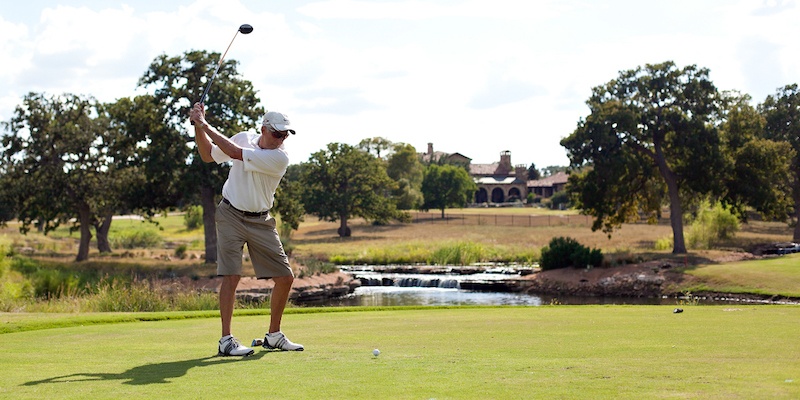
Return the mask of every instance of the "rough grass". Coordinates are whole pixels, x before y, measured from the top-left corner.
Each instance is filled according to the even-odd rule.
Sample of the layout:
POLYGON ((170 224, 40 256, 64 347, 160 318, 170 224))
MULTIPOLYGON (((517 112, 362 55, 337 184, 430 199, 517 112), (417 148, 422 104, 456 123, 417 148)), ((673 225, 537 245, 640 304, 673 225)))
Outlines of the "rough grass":
POLYGON ((789 297, 800 298, 800 253, 785 256, 727 263, 702 265, 688 269, 685 273, 695 278, 685 286, 683 290, 693 292, 741 293, 785 296, 789 297))
MULTIPOLYGON (((304 352, 269 352, 261 350, 247 359, 214 357, 219 325, 217 318, 182 319, 65 327, 0 335, 0 369, 0 397, 17 399, 104 398, 169 398, 394 399, 523 398, 616 399, 679 398, 683 399, 738 398, 794 399, 800 397, 800 343, 796 339, 796 322, 800 316, 800 307, 782 306, 685 306, 683 314, 673 314, 670 306, 545 306, 539 307, 471 308, 444 309, 438 308, 319 313, 304 308, 284 316, 284 329, 291 338, 307 346, 304 352), (370 354, 375 347, 382 351, 378 358, 370 354)), ((244 341, 263 335, 268 317, 239 315, 234 319, 233 330, 244 341)))
MULTIPOLYGON (((609 236, 601 232, 593 232, 585 226, 571 225, 543 227, 515 227, 484 225, 451 225, 440 223, 395 224, 384 226, 374 226, 360 219, 351 220, 352 237, 339 238, 336 232, 339 223, 319 221, 314 216, 308 216, 292 236, 291 245, 295 256, 305 258, 356 260, 405 260, 422 262, 437 250, 462 242, 481 244, 488 254, 504 254, 509 260, 522 260, 538 257, 538 251, 556 236, 571 237, 587 247, 601 249, 603 254, 613 258, 618 254, 625 256, 646 253, 646 257, 670 254, 671 247, 660 246, 656 251, 656 243, 672 236, 669 224, 626 224, 609 236)), ((179 266, 196 264, 203 254, 203 229, 186 230, 182 215, 156 216, 157 229, 164 242, 159 248, 125 250, 117 248, 111 256, 98 255, 93 241, 90 258, 95 260, 132 258, 145 263, 174 256, 174 249, 181 244, 187 245, 188 252, 186 260, 172 260, 168 265, 179 266)), ((32 249, 36 255, 55 256, 70 261, 77 252, 78 234, 70 232, 65 226, 46 236, 33 231, 24 236, 18 233, 18 226, 12 222, 8 227, 0 229, 0 238, 16 249, 25 248, 32 249)), ((721 248, 732 250, 746 249, 756 244, 787 241, 792 239, 792 230, 785 224, 750 220, 734 238, 720 243, 721 248)), ((537 208, 470 208, 466 209, 448 209, 446 214, 516 215, 576 215, 575 210, 555 211, 537 208)), ((112 224, 110 237, 117 233, 152 229, 152 225, 135 219, 119 217, 112 224)), ((707 251, 693 251, 694 255, 703 255, 707 251)))

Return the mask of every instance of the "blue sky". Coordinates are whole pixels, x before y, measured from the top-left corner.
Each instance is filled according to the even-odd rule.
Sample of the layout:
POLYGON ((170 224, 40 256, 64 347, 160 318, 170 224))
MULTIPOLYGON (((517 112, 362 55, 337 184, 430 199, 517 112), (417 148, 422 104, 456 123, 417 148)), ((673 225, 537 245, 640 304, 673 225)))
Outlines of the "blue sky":
POLYGON ((496 162, 501 152, 510 149, 513 164, 565 165, 569 162, 559 141, 575 129, 577 121, 588 113, 585 103, 593 88, 615 78, 619 71, 671 60, 682 66, 693 64, 711 69, 711 78, 721 90, 735 90, 752 95, 755 104, 784 85, 800 81, 800 8, 796 0, 550 1, 499 0, 293 1, 107 1, 27 0, 0 10, 0 120, 6 121, 27 92, 85 94, 106 102, 138 94, 136 83, 153 59, 161 54, 175 56, 189 50, 224 51, 240 24, 249 23, 255 28, 251 35, 238 35, 226 58, 240 61, 239 72, 254 84, 265 108, 288 114, 299 133, 287 142, 293 164, 306 161, 310 154, 333 142, 356 144, 362 139, 377 136, 412 145, 424 152, 431 141, 436 150, 461 153, 479 163, 496 162))

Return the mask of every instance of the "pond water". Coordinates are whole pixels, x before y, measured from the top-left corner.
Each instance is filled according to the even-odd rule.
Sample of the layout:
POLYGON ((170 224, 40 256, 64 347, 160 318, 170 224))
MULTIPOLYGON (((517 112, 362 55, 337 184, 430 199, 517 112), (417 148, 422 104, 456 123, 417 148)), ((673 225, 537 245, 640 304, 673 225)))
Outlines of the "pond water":
POLYGON ((349 295, 309 305, 322 306, 438 306, 461 305, 501 305, 536 306, 553 304, 574 305, 591 305, 617 304, 640 305, 678 305, 690 302, 698 304, 751 304, 770 303, 766 301, 736 299, 684 298, 647 298, 559 296, 489 291, 466 290, 461 287, 461 283, 478 281, 489 282, 499 282, 519 278, 518 274, 493 270, 486 272, 467 274, 424 274, 384 273, 369 269, 343 268, 343 271, 362 281, 362 285, 349 295))

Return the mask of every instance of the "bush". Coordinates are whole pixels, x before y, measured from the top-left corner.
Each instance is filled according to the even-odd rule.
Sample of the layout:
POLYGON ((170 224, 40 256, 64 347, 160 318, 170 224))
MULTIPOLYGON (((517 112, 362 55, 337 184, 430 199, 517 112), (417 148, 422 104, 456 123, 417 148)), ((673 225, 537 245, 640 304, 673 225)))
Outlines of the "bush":
POLYGON ((737 217, 729 210, 723 207, 720 203, 716 203, 713 207, 705 200, 700 206, 697 216, 691 223, 687 235, 687 243, 691 248, 700 249, 710 249, 720 241, 732 238, 740 227, 737 217))
POLYGON ((197 205, 187 207, 184 216, 184 224, 187 230, 193 230, 203 226, 203 210, 201 206, 197 205))
POLYGON ((655 250, 669 250, 673 248, 673 239, 670 235, 669 237, 664 237, 656 240, 655 244, 654 245, 655 250))
POLYGON ((116 233, 114 237, 110 239, 114 247, 119 247, 127 249, 142 248, 148 248, 159 247, 163 240, 159 233, 154 229, 148 229, 143 227, 135 230, 129 230, 116 233))
POLYGON ((180 244, 175 250, 174 254, 177 258, 181 259, 185 259, 187 256, 188 245, 186 244, 180 244))
POLYGON ((602 252, 598 249, 590 249, 582 245, 572 238, 566 237, 556 237, 550 241, 549 246, 545 246, 541 251, 541 255, 540 266, 542 270, 547 270, 570 267, 601 266, 603 259, 602 252))
POLYGON ((556 209, 564 209, 569 208, 569 194, 565 191, 560 191, 555 193, 550 199, 550 207, 555 210, 556 209))

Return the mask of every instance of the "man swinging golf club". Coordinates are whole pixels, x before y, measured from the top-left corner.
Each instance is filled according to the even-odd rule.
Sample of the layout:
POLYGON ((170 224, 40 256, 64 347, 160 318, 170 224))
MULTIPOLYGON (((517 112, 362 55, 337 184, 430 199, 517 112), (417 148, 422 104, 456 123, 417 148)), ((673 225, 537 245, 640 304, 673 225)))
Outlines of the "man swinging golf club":
POLYGON ((222 337, 219 342, 219 355, 230 356, 245 356, 255 353, 252 349, 243 345, 231 335, 231 322, 234 306, 236 289, 242 273, 242 245, 247 244, 257 279, 274 279, 274 286, 270 299, 271 308, 269 329, 264 338, 263 347, 271 349, 302 351, 304 346, 289 341, 281 331, 281 320, 289 295, 294 276, 276 229, 276 220, 268 213, 273 205, 275 191, 289 164, 288 156, 283 144, 287 137, 296 132, 289 128, 289 121, 284 113, 268 112, 264 115, 259 135, 249 131, 241 132, 229 138, 221 134, 206 122, 204 105, 199 102, 193 105, 190 116, 194 126, 197 147, 202 161, 222 163, 232 161, 232 166, 222 190, 223 200, 219 203, 216 213, 218 260, 218 273, 223 279, 219 295, 219 300, 222 329, 222 337))

